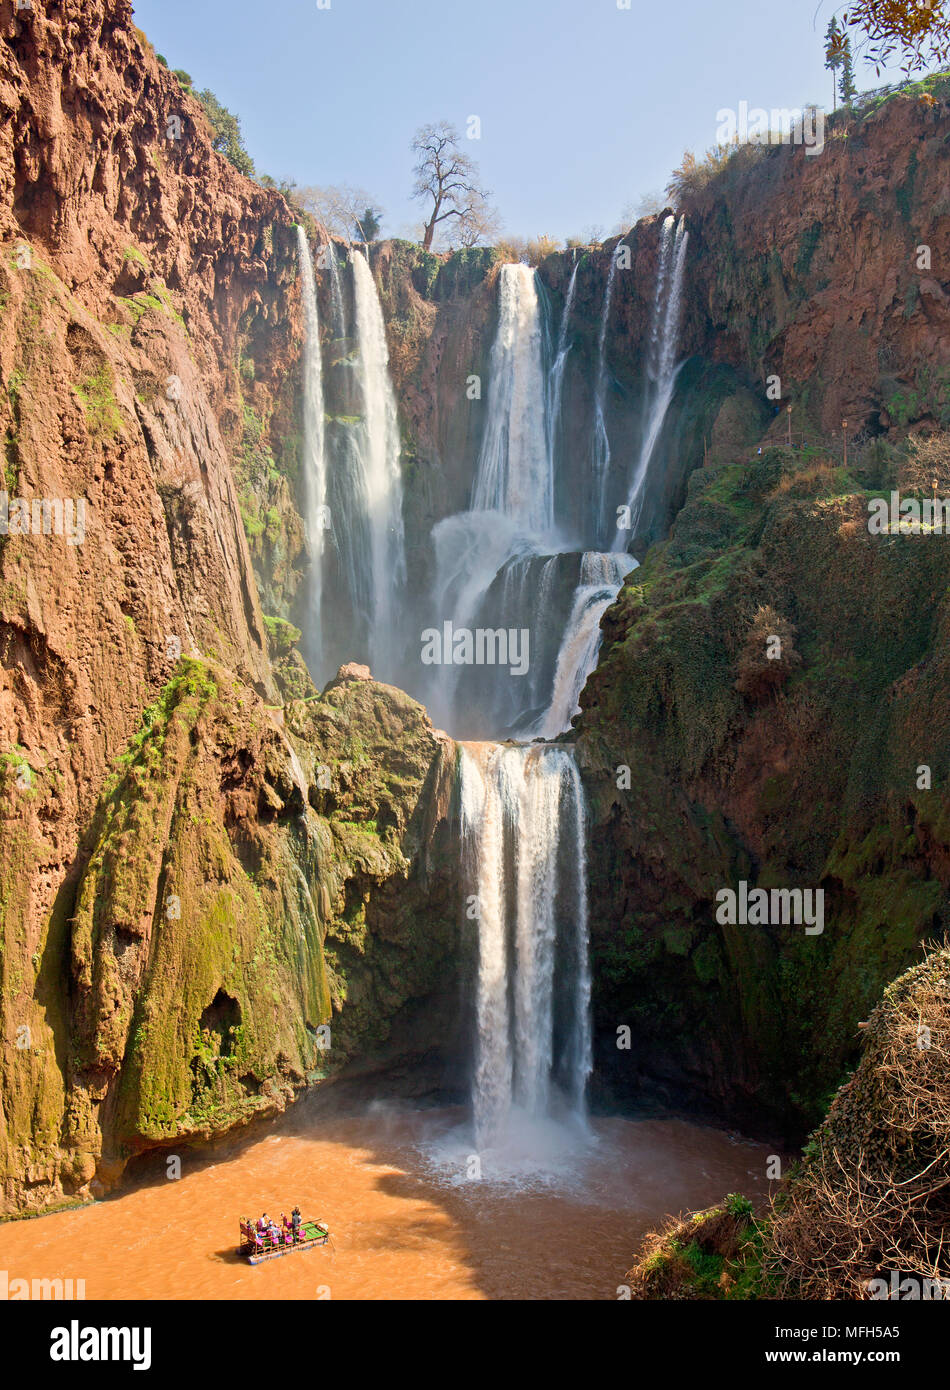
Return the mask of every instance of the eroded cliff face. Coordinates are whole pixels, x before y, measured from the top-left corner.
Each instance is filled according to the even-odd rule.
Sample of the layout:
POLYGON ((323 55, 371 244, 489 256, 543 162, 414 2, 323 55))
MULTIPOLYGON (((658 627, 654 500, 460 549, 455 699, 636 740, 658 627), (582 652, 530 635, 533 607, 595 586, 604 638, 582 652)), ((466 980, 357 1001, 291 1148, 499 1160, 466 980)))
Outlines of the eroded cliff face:
MULTIPOLYGON (((448 754, 419 707, 398 692, 347 678, 319 700, 281 622, 265 622, 250 547, 255 549, 270 615, 304 569, 302 533, 288 494, 295 474, 300 313, 293 217, 281 197, 241 177, 213 150, 203 114, 133 28, 126 0, 53 3, 1 20, 0 99, 5 118, 0 147, 0 369, 6 493, 26 500, 30 525, 0 539, 0 724, 3 830, 0 839, 3 1047, 0 1104, 2 1211, 17 1211, 103 1190, 141 1148, 205 1137, 282 1106, 304 1084, 378 1052, 423 1058, 428 1045, 413 1021, 419 998, 454 998, 443 848, 448 754), (47 533, 31 523, 34 502, 49 503, 47 533)), ((444 1017, 437 1031, 448 1056, 453 1032, 444 1017)))
POLYGON ((842 420, 849 420, 851 432, 874 435, 915 422, 949 424, 947 355, 950 309, 945 286, 950 240, 946 142, 950 126, 950 83, 934 77, 870 105, 860 116, 841 110, 828 120, 823 152, 809 156, 801 145, 745 149, 724 174, 685 202, 691 235, 689 289, 684 326, 685 348, 746 370, 759 391, 772 372, 782 377, 783 403, 792 400, 794 431, 840 433, 842 420))
MULTIPOLYGON (((797 1135, 814 1121, 857 1050, 858 1026, 890 980, 950 921, 946 635, 950 551, 941 535, 875 536, 868 533, 868 499, 891 490, 930 495, 931 481, 905 452, 906 427, 947 428, 950 348, 945 312, 950 224, 946 199, 947 83, 892 98, 866 118, 839 123, 820 157, 782 148, 751 155, 687 207, 692 240, 684 337, 693 350, 727 359, 762 403, 758 381, 775 371, 794 404, 793 424, 814 446, 805 455, 781 449, 785 411, 760 435, 736 396, 725 400, 668 541, 654 548, 607 616, 601 665, 584 694, 580 742, 591 798, 592 925, 600 1079, 611 1098, 649 1094, 700 1102, 754 1124, 769 1116, 797 1135), (732 925, 717 923, 717 891, 739 884, 823 889, 825 931, 806 937, 803 925, 732 925), (764 649, 770 633, 784 642, 783 658, 770 663, 764 649), (849 418, 853 443, 844 467, 840 420, 849 418), (617 1051, 616 1028, 632 1028, 631 1050, 617 1051)), ((945 463, 933 467, 941 496, 950 489, 945 463)))
MULTIPOLYGON (((0 541, 0 721, 3 1044, 0 1126, 4 1211, 43 1206, 108 1186, 141 1149, 201 1139, 281 1107, 307 1080, 386 1065, 418 1088, 458 1082, 464 1045, 458 980, 470 942, 460 942, 451 819, 454 748, 410 698, 351 673, 318 697, 293 643, 307 612, 298 362, 302 333, 293 214, 280 197, 243 178, 212 149, 203 114, 133 28, 127 0, 56 0, 3 20, 0 32, 0 370, 6 489, 12 498, 85 501, 84 535, 11 534, 0 541)), ((592 929, 600 1096, 617 1102, 653 1093, 806 1124, 852 1054, 855 1025, 884 984, 947 919, 945 564, 937 538, 871 538, 862 527, 867 492, 901 481, 896 443, 907 424, 948 424, 946 96, 897 99, 835 132, 819 159, 789 148, 761 153, 685 207, 690 236, 680 370, 637 554, 661 540, 606 619, 603 660, 586 694, 579 744, 591 805, 592 929), (825 888, 825 933, 719 927, 714 892, 738 880, 825 888), (795 401, 794 429, 829 433, 848 417, 865 439, 849 470, 807 470, 769 447, 784 430, 763 388, 774 372, 795 401), (764 673, 753 649, 759 608, 773 614, 799 659, 764 673), (634 1046, 618 1053, 615 1029, 627 1023, 634 1046), (932 767, 932 790, 917 789, 918 765, 932 767), (930 270, 917 269, 918 245, 930 246, 930 270)), ((431 525, 466 506, 479 452, 497 307, 497 253, 484 249, 442 258, 397 241, 372 248, 399 404, 411 590, 418 600, 432 577, 431 525)), ((563 514, 588 486, 601 317, 612 247, 552 255, 539 267, 549 327, 558 325, 574 267, 578 273, 563 397, 563 514)), ((606 346, 605 416, 618 469, 627 470, 639 448, 662 216, 630 231, 630 266, 617 272, 606 346)), ((354 344, 335 340, 329 277, 318 276, 327 373, 345 372, 354 344)))

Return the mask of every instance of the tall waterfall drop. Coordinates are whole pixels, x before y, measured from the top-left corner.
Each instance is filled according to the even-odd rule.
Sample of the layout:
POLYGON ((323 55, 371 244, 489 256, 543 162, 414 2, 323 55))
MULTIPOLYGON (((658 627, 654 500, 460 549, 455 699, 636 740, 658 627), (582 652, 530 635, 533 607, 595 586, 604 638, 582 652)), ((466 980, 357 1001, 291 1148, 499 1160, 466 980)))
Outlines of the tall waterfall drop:
POLYGON ((561 746, 463 745, 460 753, 463 860, 479 905, 479 942, 476 1011, 477 1035, 473 1090, 476 1141, 480 1148, 498 1148, 520 1122, 552 1118, 585 1121, 584 1094, 591 1068, 590 989, 583 792, 573 756, 561 746))
POLYGON ((570 349, 568 336, 575 299, 579 262, 575 261, 570 279, 559 328, 553 363, 549 375, 549 393, 548 420, 550 436, 550 450, 553 461, 556 452, 560 422, 564 372, 570 349))
MULTIPOLYGON (((584 795, 572 750, 556 743, 462 743, 458 757, 462 874, 468 899, 478 903, 476 1031, 472 1102, 477 1148, 506 1167, 524 1143, 532 1171, 570 1136, 586 1134, 584 1096, 592 1059, 584 795)), ((537 273, 522 265, 504 265, 500 270, 498 327, 491 353, 484 428, 469 512, 440 521, 432 532, 437 562, 436 615, 459 626, 528 630, 532 669, 517 679, 501 669, 440 669, 433 703, 445 709, 450 728, 457 718, 481 720, 495 736, 517 730, 514 738, 553 737, 568 728, 600 646, 599 620, 635 562, 626 555, 591 552, 582 555, 558 533, 555 518, 558 422, 578 271, 571 276, 550 363, 537 273), (577 566, 572 610, 564 628, 572 564, 577 566)), ((607 302, 600 333, 601 416, 606 385, 607 302)))
MULTIPOLYGON (((491 354, 484 427, 469 511, 443 519, 432 530, 437 569, 432 601, 440 622, 449 614, 457 627, 480 626, 480 614, 499 575, 507 613, 522 627, 536 619, 543 564, 531 563, 560 549, 554 537, 554 470, 548 423, 543 315, 536 272, 523 264, 504 264, 499 271, 499 318, 491 354)), ((500 733, 516 724, 522 711, 512 703, 533 689, 532 678, 490 691, 487 704, 473 693, 479 675, 455 666, 441 673, 427 696, 436 718, 452 728, 456 721, 460 691, 467 686, 467 707, 489 717, 491 731, 500 733)))
POLYGON ((472 511, 502 511, 519 525, 539 535, 550 531, 554 521, 554 484, 546 416, 546 398, 543 359, 543 325, 535 271, 523 264, 503 264, 499 279, 499 323, 491 354, 491 369, 487 405, 487 420, 472 497, 472 511))
POLYGON ((605 512, 606 490, 611 458, 610 444, 606 424, 606 397, 608 382, 608 373, 606 355, 606 341, 618 262, 619 242, 612 254, 603 298, 598 335, 597 371, 594 394, 594 429, 592 441, 592 532, 598 543, 602 543, 607 535, 605 512))
POLYGON ((357 340, 357 367, 363 416, 358 446, 358 463, 369 535, 369 553, 364 560, 370 571, 368 586, 372 603, 370 641, 371 663, 379 678, 392 679, 398 658, 399 646, 396 601, 406 578, 401 476, 399 464, 400 446, 396 401, 389 373, 389 357, 383 316, 372 272, 364 254, 353 253, 355 335, 357 340))
POLYGON ((676 358, 682 309, 684 272, 688 235, 684 216, 678 221, 671 215, 665 219, 662 231, 647 363, 647 397, 643 440, 629 487, 630 532, 618 531, 613 550, 625 549, 630 533, 635 532, 642 513, 649 467, 671 402, 679 369, 676 358))
POLYGON ((331 240, 327 247, 327 254, 329 262, 331 289, 331 300, 333 311, 333 333, 336 338, 341 339, 346 336, 346 320, 339 263, 334 246, 331 240))
POLYGON ((327 524, 326 498, 327 494, 326 458, 324 424, 324 401, 319 320, 313 264, 309 244, 303 227, 298 225, 297 231, 305 330, 303 369, 303 400, 304 428, 302 469, 305 501, 304 521, 310 557, 308 616, 309 626, 306 636, 306 648, 315 668, 320 659, 322 646, 321 614, 323 591, 323 563, 327 524))

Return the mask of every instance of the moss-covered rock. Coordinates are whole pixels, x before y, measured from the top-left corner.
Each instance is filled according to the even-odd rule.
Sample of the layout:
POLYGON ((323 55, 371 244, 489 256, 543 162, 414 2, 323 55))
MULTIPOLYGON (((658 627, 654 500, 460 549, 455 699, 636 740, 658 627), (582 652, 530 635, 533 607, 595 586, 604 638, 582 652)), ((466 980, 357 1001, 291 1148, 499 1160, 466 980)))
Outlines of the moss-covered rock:
MULTIPOLYGON (((448 825, 455 746, 435 734, 422 708, 400 692, 367 680, 341 680, 320 697, 296 702, 282 715, 222 668, 187 659, 153 705, 105 788, 85 845, 69 929, 70 1016, 63 1021, 64 1054, 57 1101, 67 1103, 64 1133, 45 1136, 70 1182, 51 1174, 50 1198, 113 1184, 130 1156, 147 1148, 198 1141, 282 1108, 301 1087, 339 1073, 355 1055, 363 1069, 417 1052, 449 1055, 454 1033, 445 1009, 429 1030, 415 1027, 420 1006, 454 995, 457 963, 455 870, 448 825)), ((8 1141, 33 1124, 33 1143, 45 1142, 35 1117, 8 1116, 8 1141)))
MULTIPOLYGON (((813 1125, 856 1050, 856 1028, 884 986, 950 919, 950 824, 946 791, 950 767, 947 640, 950 551, 941 537, 872 537, 867 529, 869 491, 839 467, 773 449, 694 472, 685 506, 667 542, 652 549, 606 617, 603 658, 584 695, 579 741, 593 815, 591 875, 595 1000, 601 1070, 615 1097, 651 1084, 665 1094, 726 1106, 747 1121, 778 1120, 797 1133, 813 1125), (743 880, 764 887, 820 888, 824 893, 824 932, 806 936, 801 925, 729 926, 716 921, 716 893, 743 880), (613 1041, 622 1023, 635 1031, 632 1050, 618 1052, 613 1041), (776 636, 783 650, 770 679, 769 641, 776 636)), ((866 484, 887 490, 896 464, 889 450, 869 449, 862 462, 866 484)))

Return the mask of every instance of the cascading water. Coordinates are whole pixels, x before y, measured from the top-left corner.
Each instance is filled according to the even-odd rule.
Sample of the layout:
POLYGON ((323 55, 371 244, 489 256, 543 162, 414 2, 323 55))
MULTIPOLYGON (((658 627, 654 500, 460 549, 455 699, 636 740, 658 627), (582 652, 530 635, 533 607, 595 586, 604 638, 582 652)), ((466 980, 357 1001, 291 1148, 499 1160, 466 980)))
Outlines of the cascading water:
MULTIPOLYGON (((468 512, 442 520, 432 530, 437 569, 432 602, 437 615, 451 613, 456 626, 474 626, 496 578, 509 566, 519 567, 522 581, 536 572, 523 563, 563 549, 554 532, 554 473, 548 420, 544 344, 544 319, 536 272, 522 264, 504 264, 499 271, 499 319, 491 354, 485 425, 468 512)), ((462 675, 458 667, 448 667, 427 695, 438 717, 451 726, 457 722, 462 675)), ((537 595, 524 585, 510 611, 520 627, 534 618, 537 595)), ((490 712, 496 720, 493 730, 515 723, 520 710, 510 708, 504 693, 490 712)))
MULTIPOLYGON (((626 555, 589 552, 579 557, 555 528, 556 466, 561 400, 577 281, 577 265, 569 283, 550 366, 546 363, 544 311, 537 274, 525 266, 506 265, 500 270, 498 327, 491 354, 484 431, 469 512, 440 521, 433 530, 437 578, 433 596, 438 620, 469 628, 481 621, 494 628, 530 626, 533 669, 518 681, 503 672, 466 671, 464 688, 458 666, 443 666, 435 676, 430 702, 450 728, 461 718, 480 718, 493 731, 527 728, 522 737, 553 738, 568 728, 601 645, 600 619, 635 562, 626 555), (570 618, 563 627, 571 563, 577 564, 570 618), (553 635, 550 664, 538 660, 553 635)), ((478 1149, 509 1155, 519 1133, 546 1146, 551 1137, 544 1125, 582 1120, 591 1057, 583 791, 571 750, 558 744, 468 743, 460 751, 461 850, 466 889, 478 904, 477 1035, 472 1101, 478 1149)), ((595 484, 600 501, 593 529, 603 528, 603 499, 609 455, 603 418, 607 383, 606 338, 617 257, 613 257, 600 325, 597 408, 601 431, 595 484)))
POLYGON ((554 358, 549 375, 549 393, 548 416, 550 439, 549 446, 552 462, 556 456, 561 416, 561 407, 564 373, 571 346, 568 340, 569 329, 575 301, 579 262, 575 262, 570 279, 560 323, 554 358))
POLYGON ((327 246, 326 251, 330 273, 331 289, 331 300, 333 311, 333 331, 335 338, 342 340, 346 337, 346 320, 339 263, 337 259, 335 248, 331 241, 327 246))
POLYGON ((623 550, 636 530, 642 514, 649 468, 672 398, 679 369, 676 359, 682 307, 685 260, 688 238, 684 217, 677 220, 671 215, 665 219, 662 231, 647 364, 647 393, 644 434, 635 469, 630 480, 628 496, 629 530, 618 530, 612 549, 623 550))
POLYGON ((587 964, 587 905, 583 792, 572 753, 561 747, 478 744, 461 746, 460 787, 463 862, 479 911, 478 981, 476 1007, 477 1036, 472 1106, 479 1148, 497 1150, 521 1121, 542 1121, 550 1117, 584 1123, 584 1091, 591 1068, 589 971, 587 964))
POLYGON ((615 600, 626 576, 638 563, 626 554, 589 552, 583 555, 579 585, 575 591, 572 609, 558 655, 551 701, 547 710, 531 731, 534 736, 551 739, 570 728, 572 718, 580 712, 580 696, 588 678, 595 668, 602 639, 600 621, 607 609, 615 600))
POLYGON ((544 535, 552 530, 554 521, 553 473, 545 408, 546 400, 543 361, 543 324, 535 271, 522 264, 506 264, 501 267, 499 282, 499 323, 492 351, 486 425, 472 497, 472 511, 503 511, 526 530, 544 535))
POLYGON ((309 244, 303 228, 299 224, 297 230, 305 332, 303 363, 303 448, 302 471, 304 495, 304 521, 310 557, 308 608, 308 626, 305 636, 305 647, 313 669, 317 669, 322 655, 322 625, 321 620, 324 552, 327 529, 327 482, 324 419, 324 401, 319 318, 313 264, 309 244))
POLYGON ((396 401, 389 373, 389 357, 383 317, 374 279, 367 260, 360 252, 352 255, 354 282, 354 309, 358 375, 363 421, 358 434, 357 456, 369 541, 368 552, 361 561, 368 570, 366 587, 371 595, 370 662, 379 678, 392 680, 398 665, 399 644, 398 599, 406 579, 399 436, 396 401))
POLYGON ((603 298, 598 336, 597 371, 594 394, 594 424, 592 442, 592 532, 599 543, 606 539, 605 501, 611 457, 609 438, 606 423, 606 397, 608 382, 608 372, 606 354, 606 341, 618 262, 619 242, 612 254, 603 298))

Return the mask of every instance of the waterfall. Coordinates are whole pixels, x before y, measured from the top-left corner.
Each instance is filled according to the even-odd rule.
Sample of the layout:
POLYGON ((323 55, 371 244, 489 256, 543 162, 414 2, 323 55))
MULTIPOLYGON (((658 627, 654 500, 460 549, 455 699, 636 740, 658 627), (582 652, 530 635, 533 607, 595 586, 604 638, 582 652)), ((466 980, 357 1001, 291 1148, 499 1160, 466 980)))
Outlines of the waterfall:
POLYGON ((463 864, 478 904, 479 941, 476 1010, 477 1038, 473 1088, 476 1140, 480 1147, 494 1147, 520 1117, 585 1119, 584 1096, 591 1065, 584 796, 573 755, 562 747, 477 744, 460 747, 460 795, 463 864))
POLYGON ((357 342, 357 370, 362 406, 362 422, 357 445, 357 458, 369 537, 368 554, 362 556, 362 563, 369 571, 367 587, 371 596, 370 657, 375 674, 382 679, 392 679, 397 666, 399 650, 397 601, 406 578, 400 465, 400 447, 396 402, 389 372, 389 359, 384 322, 375 282, 366 257, 353 253, 355 333, 357 342))
POLYGON ((568 332, 574 305, 579 262, 575 262, 569 283, 568 290, 560 322, 553 363, 549 375, 549 396, 548 415, 550 435, 550 448, 552 460, 554 457, 560 421, 563 380, 567 358, 570 352, 570 345, 568 341, 568 332))
POLYGON ((606 342, 620 247, 619 242, 612 252, 602 305, 598 336, 597 369, 594 394, 594 424, 592 442, 592 459, 593 489, 592 508, 593 534, 599 542, 606 537, 605 501, 611 454, 608 432, 606 426, 606 397, 608 382, 608 373, 606 355, 606 342))
MULTIPOLYGON (((649 467, 671 402, 679 368, 676 361, 682 306, 685 259, 688 237, 684 216, 677 220, 670 214, 665 220, 662 229, 647 362, 647 388, 644 435, 636 466, 629 484, 628 500, 630 536, 635 533, 642 513, 649 467)), ((612 548, 623 551, 630 537, 619 531, 612 548)))
POLYGON ((523 264, 504 264, 499 274, 499 321, 490 359, 491 370, 487 403, 487 418, 472 497, 472 511, 503 511, 525 529, 542 535, 551 531, 554 521, 554 482, 547 421, 543 358, 543 322, 535 271, 523 264))
POLYGON ((552 696, 548 710, 531 731, 534 736, 551 739, 570 728, 572 718, 580 712, 580 696, 588 678, 595 668, 602 640, 600 624, 603 615, 616 598, 627 574, 635 567, 637 562, 625 554, 589 552, 583 556, 579 583, 575 591, 571 612, 558 655, 552 696))
POLYGON ((303 362, 303 400, 304 426, 302 472, 304 499, 304 522, 310 557, 307 646, 313 668, 320 660, 322 649, 321 613, 323 592, 323 566, 327 519, 326 499, 327 487, 324 424, 324 402, 319 319, 312 257, 304 229, 298 224, 297 231, 305 331, 303 362))
MULTIPOLYGON (((536 272, 522 264, 504 264, 499 271, 498 325, 490 356, 490 375, 485 407, 486 416, 469 511, 440 521, 432 530, 436 568, 431 602, 438 621, 450 615, 456 626, 473 626, 497 576, 511 564, 518 567, 522 579, 533 573, 524 563, 562 548, 554 538, 554 476, 547 405, 543 313, 536 272)), ((463 673, 456 666, 440 674, 427 695, 437 718, 451 726, 463 673)), ((511 603, 509 627, 527 625, 537 613, 540 597, 506 573, 504 584, 511 603)), ((517 722, 521 710, 511 710, 504 718, 504 726, 517 722)), ((521 693, 529 694, 530 678, 521 693)))
POLYGON ((331 300, 333 312, 333 331, 335 339, 343 340, 346 336, 346 319, 339 266, 333 241, 327 243, 326 251, 329 261, 331 292, 331 300))

